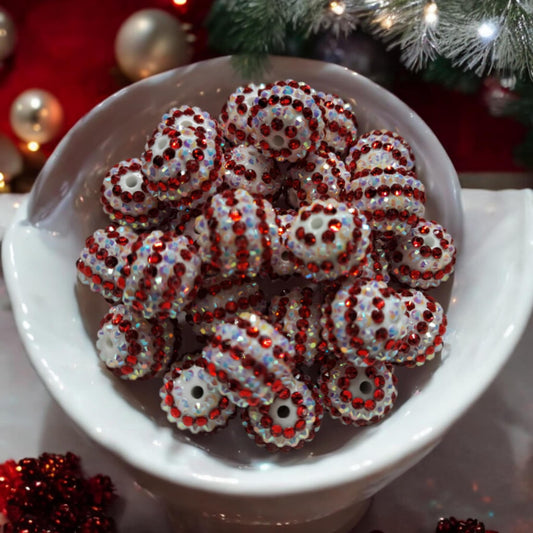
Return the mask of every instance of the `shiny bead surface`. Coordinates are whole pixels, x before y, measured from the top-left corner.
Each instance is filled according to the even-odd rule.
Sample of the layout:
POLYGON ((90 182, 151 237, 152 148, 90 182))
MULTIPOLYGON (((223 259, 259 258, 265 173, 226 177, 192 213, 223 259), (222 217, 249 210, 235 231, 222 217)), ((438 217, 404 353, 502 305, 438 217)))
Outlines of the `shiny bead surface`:
POLYGON ((173 364, 163 379, 163 385, 159 392, 161 400, 161 408, 167 415, 167 419, 179 429, 188 431, 192 433, 207 433, 226 426, 229 420, 236 413, 236 406, 218 391, 216 378, 207 371, 207 362, 203 358, 195 356, 173 364))
POLYGON ((286 290, 281 295, 272 297, 269 308, 269 316, 273 323, 279 325, 283 331, 294 344, 294 356, 291 361, 292 366, 302 365, 309 366, 313 364, 316 359, 321 360, 325 353, 325 345, 320 335, 320 318, 321 296, 318 287, 296 287, 290 291, 286 290))
POLYGON ((96 344, 99 358, 108 369, 121 379, 132 381, 154 377, 167 369, 177 349, 174 324, 169 320, 159 321, 154 319, 146 320, 138 313, 133 312, 121 304, 111 308, 102 321, 97 336, 96 344))
POLYGON ((110 301, 119 303, 122 299, 125 281, 129 274, 129 266, 133 257, 132 249, 139 237, 131 227, 110 225, 103 229, 99 229, 86 239, 85 245, 76 263, 78 281, 87 286, 93 291, 100 294, 110 301))
POLYGON ((157 230, 143 236, 139 244, 135 259, 131 265, 131 272, 126 281, 123 298, 124 304, 143 314, 147 318, 176 318, 181 310, 194 299, 200 282, 201 261, 196 248, 187 236, 179 236, 170 232, 165 233, 157 230))
POLYGON ((224 158, 222 172, 224 183, 233 189, 242 189, 247 190, 250 194, 259 196, 271 202, 281 186, 281 180, 279 168, 274 160, 265 156, 255 146, 247 144, 241 144, 227 150, 224 154, 224 158))
POLYGON ((195 113, 193 108, 189 108, 185 111, 179 108, 173 111, 169 119, 166 114, 147 142, 141 158, 143 162, 143 170, 147 177, 150 191, 161 200, 172 200, 175 206, 182 208, 192 208, 202 205, 216 190, 222 181, 219 171, 222 157, 222 139, 218 130, 213 131, 208 125, 212 120, 206 117, 207 112, 195 113), (170 127, 165 124, 170 120, 174 121, 170 127), (188 126, 189 120, 195 126, 188 126))
POLYGON ((230 95, 225 103, 219 116, 219 122, 223 135, 232 143, 237 145, 246 142, 253 142, 253 138, 251 139, 252 130, 248 124, 250 109, 254 106, 258 99, 259 92, 266 86, 263 84, 254 84, 252 83, 245 86, 239 87, 230 95))
POLYGON ((384 364, 378 363, 371 367, 358 367, 345 360, 337 360, 326 366, 319 379, 321 391, 324 397, 324 403, 332 417, 339 420, 344 424, 352 424, 358 426, 370 425, 378 422, 389 413, 397 397, 396 380, 392 367, 384 364))
POLYGON ((283 387, 282 380, 292 378, 291 370, 286 360, 292 356, 293 347, 289 340, 262 317, 256 314, 244 312, 231 321, 221 323, 216 327, 214 335, 202 353, 208 364, 208 370, 211 375, 218 378, 217 386, 220 392, 240 407, 263 404, 268 405, 275 400, 277 392, 283 387))
POLYGON ((398 235, 405 235, 424 216, 426 199, 424 185, 418 179, 400 172, 385 174, 381 168, 376 168, 371 171, 366 169, 360 172, 360 176, 352 181, 347 196, 347 200, 360 211, 364 214, 371 229, 388 238, 398 235))
POLYGON ((119 224, 130 226, 134 229, 140 229, 144 230, 156 227, 172 215, 172 211, 170 205, 157 199, 148 189, 147 180, 142 170, 142 160, 133 158, 121 162, 113 166, 106 174, 102 183, 100 201, 105 212, 111 220, 119 224))
POLYGON ((404 289, 399 293, 400 297, 405 304, 409 315, 409 322, 408 333, 403 339, 397 355, 394 359, 394 363, 409 366, 420 366, 433 359, 443 348, 443 339, 447 329, 447 318, 440 303, 429 295, 414 289, 404 289))
POLYGON ((308 380, 295 378, 283 379, 283 388, 277 393, 273 402, 268 405, 259 405, 246 408, 242 414, 242 421, 248 435, 260 446, 265 446, 270 452, 281 451, 287 451, 300 448, 307 442, 311 441, 321 426, 323 415, 323 409, 318 389, 308 380))
POLYGON ((203 214, 197 218, 195 224, 196 242, 200 249, 200 254, 204 263, 209 263, 213 270, 225 276, 242 275, 255 276, 263 270, 270 271, 273 251, 280 246, 278 230, 272 205, 266 200, 255 198, 243 189, 225 191, 212 197, 203 214))
POLYGON ((355 209, 346 204, 331 200, 317 200, 310 205, 300 208, 297 216, 291 225, 287 234, 287 247, 293 254, 301 274, 307 278, 317 281, 358 274, 357 267, 365 258, 371 246, 370 229, 364 216, 355 209))
POLYGON ((351 146, 356 142, 358 135, 358 122, 351 105, 338 96, 319 91, 315 94, 319 99, 320 104, 323 111, 323 116, 325 124, 324 136, 322 140, 322 145, 343 158, 351 146))
POLYGON ((321 109, 312 95, 300 88, 298 83, 288 83, 280 81, 268 86, 260 92, 257 102, 251 109, 248 123, 252 131, 254 143, 261 151, 279 161, 288 161, 293 162, 303 158, 310 152, 316 150, 325 127, 321 109))
POLYGON ((332 291, 323 306, 321 319, 323 339, 330 344, 333 351, 357 366, 370 366, 378 359, 392 360, 399 350, 401 340, 407 335, 409 322, 406 306, 397 293, 384 282, 373 280, 346 280, 336 291, 332 291))
POLYGON ((344 163, 334 152, 320 151, 310 154, 303 160, 296 163, 290 167, 285 182, 288 200, 292 207, 299 208, 305 205, 309 205, 318 199, 323 200, 333 199, 341 201, 345 198, 350 184, 351 174, 346 168, 344 163))
POLYGON ((223 321, 231 318, 245 311, 263 313, 266 309, 266 302, 263 292, 257 283, 245 277, 238 276, 231 278, 218 276, 204 280, 193 303, 187 307, 183 314, 184 319, 196 334, 204 336, 210 336, 214 334, 217 325, 223 321))
POLYGON ((388 130, 373 130, 360 136, 356 143, 351 147, 345 161, 348 169, 354 174, 364 169, 372 170, 374 168, 381 168, 387 173, 391 173, 400 168, 411 170, 415 170, 415 156, 410 146, 405 139, 396 133, 388 130))
POLYGON ((387 253, 391 266, 391 272, 397 280, 414 288, 426 289, 438 286, 449 279, 454 270, 456 258, 456 251, 453 238, 441 225, 434 221, 420 219, 417 225, 411 229, 407 235, 399 237, 392 241, 387 249, 387 253))

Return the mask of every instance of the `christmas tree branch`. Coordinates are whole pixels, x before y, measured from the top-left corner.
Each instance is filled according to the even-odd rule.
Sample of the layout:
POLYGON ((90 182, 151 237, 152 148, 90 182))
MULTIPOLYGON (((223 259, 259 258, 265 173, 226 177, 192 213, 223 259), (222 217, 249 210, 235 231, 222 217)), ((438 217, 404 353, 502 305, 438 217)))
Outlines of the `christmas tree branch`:
POLYGON ((533 7, 530 0, 286 0, 217 0, 214 4, 208 22, 211 43, 216 48, 227 53, 248 55, 239 63, 246 68, 260 65, 267 54, 285 52, 292 33, 311 35, 321 31, 331 31, 335 33, 347 33, 362 24, 393 47, 400 47, 401 59, 409 69, 423 69, 438 56, 448 58, 454 65, 481 75, 494 71, 533 77, 533 7))

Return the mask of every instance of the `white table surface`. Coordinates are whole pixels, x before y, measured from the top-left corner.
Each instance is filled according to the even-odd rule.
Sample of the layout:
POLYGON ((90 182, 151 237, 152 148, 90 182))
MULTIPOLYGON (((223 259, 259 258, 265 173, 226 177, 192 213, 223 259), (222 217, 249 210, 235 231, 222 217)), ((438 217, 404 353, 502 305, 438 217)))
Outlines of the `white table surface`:
MULTIPOLYGON (((353 533, 369 533, 374 530, 390 533, 428 533, 434 531, 439 517, 453 515, 459 518, 475 517, 484 522, 487 528, 504 533, 533 533, 533 362, 533 322, 531 318, 523 337, 505 368, 486 393, 450 431, 436 450, 400 478, 381 491, 375 498, 365 518, 354 528, 353 533)), ((101 448, 89 441, 66 416, 44 388, 28 361, 17 334, 3 280, 0 275, 0 434, 0 461, 38 455, 43 452, 60 453, 71 451, 81 456, 84 468, 90 476, 100 471, 111 476, 121 497, 116 510, 119 531, 130 533, 171 533, 163 508, 127 474, 123 468, 101 448)), ((478 223, 486 216, 483 209, 485 194, 499 194, 466 189, 463 193, 467 228, 474 221, 478 223)), ((9 212, 5 208, 0 216, 0 231, 6 222, 9 212)), ((503 212, 490 215, 505 216, 503 212)))

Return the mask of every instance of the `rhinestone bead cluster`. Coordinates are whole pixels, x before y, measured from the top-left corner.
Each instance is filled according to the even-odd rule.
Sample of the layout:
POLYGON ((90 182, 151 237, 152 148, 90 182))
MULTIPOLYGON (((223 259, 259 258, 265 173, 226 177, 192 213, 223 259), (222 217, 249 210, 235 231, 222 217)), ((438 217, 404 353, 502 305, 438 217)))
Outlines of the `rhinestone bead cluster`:
POLYGON ((111 306, 102 320, 95 344, 101 363, 115 376, 125 381, 157 380, 161 408, 175 429, 203 434, 224 428, 234 417, 240 420, 246 434, 258 445, 272 452, 297 449, 316 437, 325 413, 344 424, 366 426, 381 421, 391 410, 398 394, 395 367, 415 368, 433 360, 444 346, 447 321, 443 308, 426 290, 446 281, 453 272, 456 252, 452 237, 440 224, 427 219, 424 180, 417 175, 413 152, 406 140, 393 131, 375 130, 360 135, 353 106, 336 95, 319 92, 304 82, 282 80, 267 84, 242 86, 229 95, 217 119, 198 107, 182 105, 165 113, 148 139, 142 155, 113 165, 103 178, 100 201, 112 224, 89 235, 76 263, 79 282, 105 298, 111 306))

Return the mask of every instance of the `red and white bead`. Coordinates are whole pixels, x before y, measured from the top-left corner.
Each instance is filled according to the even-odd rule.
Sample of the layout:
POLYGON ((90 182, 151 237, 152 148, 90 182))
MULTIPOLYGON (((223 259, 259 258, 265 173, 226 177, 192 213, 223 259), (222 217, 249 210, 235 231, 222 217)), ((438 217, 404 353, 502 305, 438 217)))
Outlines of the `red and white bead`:
POLYGON ((248 141, 251 131, 248 125, 248 119, 250 115, 250 109, 254 106, 258 99, 259 92, 266 86, 263 84, 254 84, 252 83, 245 86, 239 87, 230 95, 225 103, 219 116, 219 123, 224 137, 234 144, 241 144, 248 141))
POLYGON ((242 144, 228 149, 224 154, 224 161, 222 170, 224 183, 232 189, 242 189, 247 190, 250 194, 260 196, 267 200, 271 201, 281 187, 280 171, 276 163, 272 158, 268 158, 253 145, 246 144, 242 144))
POLYGON ((284 290, 281 295, 275 296, 270 301, 269 316, 274 325, 278 325, 281 329, 294 344, 294 356, 291 363, 296 366, 302 365, 310 366, 317 360, 321 360, 326 350, 325 344, 320 335, 320 318, 321 296, 318 288, 306 287, 299 287, 289 290, 284 290))
POLYGON ((197 335, 210 336, 214 334, 217 325, 226 320, 231 319, 239 313, 246 311, 263 313, 266 309, 266 302, 263 292, 257 283, 245 277, 236 276, 231 278, 216 276, 218 277, 205 279, 200 288, 194 301, 189 305, 184 313, 185 320, 197 335))
POLYGON ((121 301, 125 284, 125 279, 129 273, 129 261, 133 246, 139 237, 131 227, 110 225, 104 229, 99 229, 86 239, 85 245, 76 262, 77 276, 81 283, 88 286, 93 292, 98 293, 111 302, 117 303, 121 301))
POLYGON ((414 177, 397 172, 390 174, 385 174, 381 168, 376 168, 371 172, 367 170, 360 172, 361 176, 351 182, 349 192, 347 197, 348 201, 364 214, 371 228, 383 237, 390 238, 396 235, 405 235, 418 221, 425 213, 425 204, 426 200, 424 184, 414 177))
POLYGON ((438 286, 443 282, 447 281, 453 272, 456 259, 456 251, 452 237, 438 222, 420 219, 417 225, 411 229, 407 235, 397 237, 387 249, 388 256, 391 268, 391 272, 397 280, 411 287, 425 289, 438 286))
POLYGON ((262 151, 278 161, 285 161, 294 162, 305 157, 308 153, 316 150, 324 133, 324 122, 321 109, 312 95, 300 88, 298 83, 278 82, 261 90, 256 104, 251 108, 248 123, 252 131, 253 143, 262 151))
POLYGON ((121 379, 132 381, 151 378, 166 370, 174 357, 177 343, 173 321, 167 320, 160 321, 155 319, 147 320, 122 304, 111 308, 102 321, 97 336, 96 346, 99 358, 110 371, 121 379))
POLYGON ((181 106, 172 108, 162 116, 161 120, 157 127, 160 132, 168 128, 172 128, 180 131, 189 128, 193 128, 206 137, 212 139, 220 138, 221 132, 218 123, 211 117, 209 113, 196 106, 181 105, 181 106))
POLYGON ((194 299, 200 282, 201 261, 196 248, 188 237, 155 230, 144 236, 131 267, 130 274, 126 281, 123 297, 124 304, 143 314, 147 318, 176 318, 181 310, 194 299))
POLYGON ((263 447, 272 452, 281 451, 288 451, 301 448, 305 443, 312 441, 320 428, 323 417, 323 409, 318 389, 308 380, 301 376, 284 380, 284 387, 277 393, 273 402, 267 405, 250 406, 242 411, 242 423, 249 437, 253 439, 256 444, 263 447))
POLYGON ((351 105, 338 96, 319 91, 315 94, 319 99, 323 114, 325 125, 325 131, 322 143, 326 149, 333 151, 343 159, 351 146, 356 142, 358 135, 358 126, 357 119, 351 107, 351 105))
POLYGON ((202 205, 214 193, 221 183, 220 169, 222 156, 222 140, 220 135, 213 137, 207 136, 203 127, 186 127, 182 129, 166 126, 157 128, 147 142, 142 158, 143 162, 143 169, 146 174, 150 191, 161 200, 170 200, 179 208, 193 208, 202 205))
POLYGON ((410 366, 420 366, 433 359, 443 349, 443 338, 447 328, 447 318, 441 305, 432 297, 420 291, 412 289, 404 289, 399 294, 405 304, 409 315, 409 330, 393 362, 410 366))
POLYGON ((377 362, 373 367, 359 367, 345 360, 333 360, 331 364, 326 366, 319 379, 320 389, 324 399, 324 403, 332 418, 340 420, 345 425, 365 426, 377 423, 387 415, 392 408, 397 397, 396 380, 392 366, 377 362))
POLYGON ((414 170, 415 166, 415 157, 412 149, 405 139, 396 133, 386 130, 374 130, 362 135, 350 149, 345 161, 347 167, 354 176, 359 172, 365 169, 371 170, 375 168, 381 168, 387 173, 391 173, 399 168, 403 168, 407 170, 414 170))
POLYGON ((167 415, 167 420, 181 430, 186 430, 192 433, 207 433, 225 427, 229 420, 236 414, 236 406, 218 391, 216 379, 207 370, 207 362, 200 356, 187 357, 182 361, 174 363, 163 379, 163 385, 160 390, 161 408, 167 415))
POLYGON ((300 208, 297 218, 292 224, 288 232, 287 248, 292 252, 303 276, 316 281, 336 279, 341 276, 352 275, 356 273, 359 265, 365 258, 371 247, 370 230, 365 218, 358 210, 348 205, 334 200, 315 200, 311 205, 300 208))
POLYGON ((293 347, 289 340, 279 332, 262 316, 252 313, 244 312, 232 320, 218 324, 215 329, 215 333, 201 354, 207 360, 209 373, 218 379, 217 389, 240 407, 262 404, 268 405, 274 401, 277 393, 284 388, 284 381, 292 377, 291 369, 286 361, 293 356, 293 347))
POLYGON ((408 333, 409 321, 406 305, 395 291, 382 281, 361 279, 356 281, 348 280, 341 284, 332 298, 330 294, 323 306, 321 322, 323 327, 322 335, 336 353, 357 366, 368 366, 374 364, 377 359, 394 358, 398 351, 402 340, 408 333))
POLYGON ((225 276, 242 275, 254 276, 263 270, 270 271, 273 250, 280 246, 274 209, 268 201, 260 198, 255 198, 248 192, 242 189, 225 191, 212 197, 205 209, 203 215, 198 217, 195 223, 196 240, 203 261, 210 264, 215 271, 225 276))
POLYGON ((100 200, 105 212, 111 220, 122 225, 128 225, 135 229, 146 229, 156 227, 171 215, 171 210, 169 205, 153 196, 148 189, 146 177, 142 171, 142 163, 140 159, 135 158, 123 161, 113 166, 106 174, 102 183, 100 200))
POLYGON ((346 168, 344 162, 333 152, 320 151, 310 154, 303 160, 296 163, 290 167, 285 184, 287 192, 287 198, 292 207, 297 208, 307 205, 318 199, 326 200, 330 198, 340 201, 344 199, 350 184, 351 174, 346 168))

